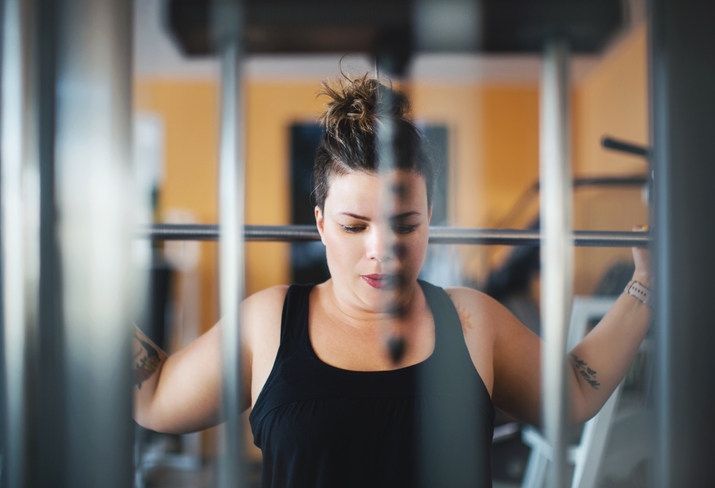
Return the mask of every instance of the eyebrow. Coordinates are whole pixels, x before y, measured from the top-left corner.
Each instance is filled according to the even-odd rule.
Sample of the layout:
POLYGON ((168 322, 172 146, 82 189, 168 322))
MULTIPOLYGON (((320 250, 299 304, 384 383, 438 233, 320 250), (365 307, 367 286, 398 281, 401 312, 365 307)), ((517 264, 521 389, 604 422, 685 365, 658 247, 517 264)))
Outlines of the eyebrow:
MULTIPOLYGON (((416 211, 407 212, 394 216, 390 217, 390 220, 399 220, 407 218, 414 215, 421 215, 421 213, 416 211)), ((339 215, 343 215, 354 218, 354 219, 358 220, 367 221, 371 220, 367 217, 352 213, 348 212, 340 212, 339 215)))

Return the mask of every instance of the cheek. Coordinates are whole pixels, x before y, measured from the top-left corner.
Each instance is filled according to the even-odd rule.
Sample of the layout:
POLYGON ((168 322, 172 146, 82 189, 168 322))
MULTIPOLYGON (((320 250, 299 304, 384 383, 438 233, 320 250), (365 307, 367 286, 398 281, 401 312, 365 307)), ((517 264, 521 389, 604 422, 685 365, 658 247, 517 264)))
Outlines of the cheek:
POLYGON ((397 242, 393 248, 396 258, 408 264, 420 267, 426 254, 428 236, 418 235, 397 242))
POLYGON ((355 260, 360 251, 360 246, 359 239, 347 239, 333 233, 324 233, 324 243, 326 247, 326 255, 328 259, 328 264, 332 267, 339 267, 347 265, 355 260))
POLYGON ((407 258, 409 254, 409 248, 406 243, 402 242, 397 242, 393 247, 393 252, 395 256, 398 260, 403 260, 407 258))

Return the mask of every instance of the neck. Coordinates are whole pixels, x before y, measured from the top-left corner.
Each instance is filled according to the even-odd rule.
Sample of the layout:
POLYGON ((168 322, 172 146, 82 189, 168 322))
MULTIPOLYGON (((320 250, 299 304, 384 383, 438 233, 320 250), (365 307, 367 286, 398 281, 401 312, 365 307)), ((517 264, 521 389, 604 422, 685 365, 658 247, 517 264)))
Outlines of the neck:
POLYGON ((332 279, 326 282, 326 296, 331 306, 329 310, 332 319, 340 323, 363 329, 373 329, 384 330, 388 328, 393 330, 404 322, 410 322, 418 312, 422 301, 418 299, 420 295, 418 291, 419 286, 417 282, 412 283, 401 292, 391 304, 387 302, 376 308, 369 306, 355 297, 346 297, 335 285, 332 279))

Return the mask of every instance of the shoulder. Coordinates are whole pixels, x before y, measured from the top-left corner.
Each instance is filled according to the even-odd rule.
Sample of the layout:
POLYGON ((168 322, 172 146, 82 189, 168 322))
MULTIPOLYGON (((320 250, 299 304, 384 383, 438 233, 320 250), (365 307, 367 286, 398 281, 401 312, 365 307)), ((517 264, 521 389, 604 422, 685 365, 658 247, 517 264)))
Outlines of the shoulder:
POLYGON ((285 284, 268 288, 253 294, 246 298, 242 304, 242 313, 244 319, 249 319, 260 320, 261 317, 270 317, 276 314, 280 317, 284 301, 289 287, 285 284))
POLYGON ((451 287, 444 288, 445 291, 450 297, 455 304, 457 300, 468 301, 482 300, 484 297, 488 298, 488 296, 481 292, 472 288, 465 287, 461 286, 455 286, 451 287))
POLYGON ((538 385, 534 391, 535 384, 533 372, 538 370, 540 363, 540 339, 523 325, 509 310, 494 299, 476 290, 462 287, 455 287, 446 289, 459 313, 466 342, 474 363, 492 396, 495 405, 523 419, 533 419, 533 405, 538 404, 538 385))
POLYGON ((289 288, 289 285, 276 285, 262 290, 251 295, 244 300, 244 305, 254 306, 259 305, 267 305, 282 304, 289 288))
POLYGON ((498 319, 494 311, 501 305, 486 294, 470 288, 462 287, 450 287, 445 289, 451 300, 458 314, 464 336, 464 340, 474 365, 491 396, 493 389, 493 368, 494 346, 496 340, 498 319))
POLYGON ((244 300, 241 307, 241 322, 244 338, 248 343, 249 348, 255 344, 260 344, 266 335, 274 335, 280 332, 280 328, 283 305, 289 287, 285 284, 268 288, 251 295, 244 300))
POLYGON ((460 286, 461 287, 451 287, 445 288, 445 290, 454 304, 460 314, 464 313, 468 313, 475 317, 479 317, 483 319, 493 318, 507 311, 500 303, 484 293, 474 289, 460 286))
POLYGON ((465 287, 450 287, 445 289, 452 301, 460 317, 465 335, 472 329, 479 330, 482 334, 487 333, 494 339, 513 326, 521 325, 509 310, 496 300, 484 293, 477 290, 465 287))
POLYGON ((450 298, 458 314, 465 337, 468 343, 471 339, 483 341, 485 338, 485 333, 489 337, 493 337, 495 321, 495 309, 502 306, 500 304, 487 295, 475 289, 464 287, 449 287, 444 289, 450 298))

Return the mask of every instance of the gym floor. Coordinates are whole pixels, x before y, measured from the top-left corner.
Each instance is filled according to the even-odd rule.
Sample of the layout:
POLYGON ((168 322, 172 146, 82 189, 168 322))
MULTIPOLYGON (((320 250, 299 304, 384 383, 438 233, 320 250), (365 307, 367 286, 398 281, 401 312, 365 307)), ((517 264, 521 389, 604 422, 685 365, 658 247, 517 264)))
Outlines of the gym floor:
MULTIPOLYGON (((213 466, 207 466, 198 471, 180 471, 173 468, 166 467, 153 469, 147 476, 145 480, 146 484, 142 487, 137 486, 136 488, 213 488, 215 485, 215 470, 213 466)), ((494 480, 493 488, 520 488, 520 483, 494 480)), ((252 468, 250 488, 259 488, 260 484, 260 467, 254 471, 252 468)))

